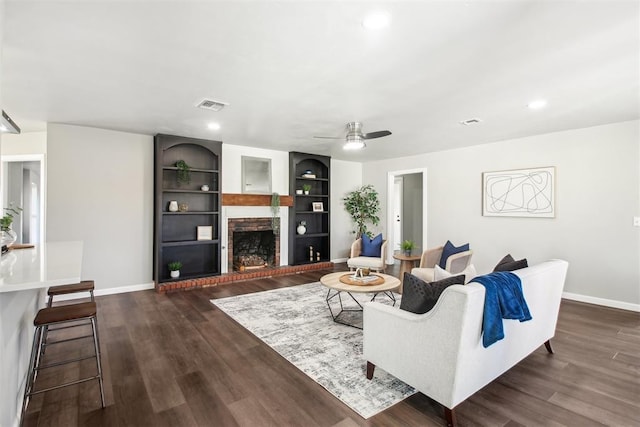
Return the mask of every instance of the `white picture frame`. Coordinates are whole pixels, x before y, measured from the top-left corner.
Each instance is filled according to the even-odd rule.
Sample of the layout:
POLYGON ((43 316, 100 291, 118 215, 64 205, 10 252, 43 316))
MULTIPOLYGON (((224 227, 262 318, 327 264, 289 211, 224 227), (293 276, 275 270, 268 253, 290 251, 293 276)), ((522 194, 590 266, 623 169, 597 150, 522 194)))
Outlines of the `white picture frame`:
POLYGON ((312 211, 315 212, 323 212, 324 210, 323 202, 312 202, 312 211))
POLYGON ((540 218, 555 218, 555 167, 537 167, 539 168, 522 169, 488 172, 482 173, 482 216, 515 217, 540 218))
POLYGON ((205 240, 212 240, 213 236, 213 227, 211 226, 197 226, 197 239, 198 241, 205 240))

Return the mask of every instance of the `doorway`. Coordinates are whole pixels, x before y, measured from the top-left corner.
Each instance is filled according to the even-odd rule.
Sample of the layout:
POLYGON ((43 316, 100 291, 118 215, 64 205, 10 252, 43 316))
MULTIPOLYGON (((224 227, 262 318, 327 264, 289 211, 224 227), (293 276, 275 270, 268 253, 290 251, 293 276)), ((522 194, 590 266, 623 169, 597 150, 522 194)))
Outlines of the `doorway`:
POLYGON ((21 215, 15 217, 12 226, 13 231, 17 234, 17 243, 32 244, 37 244, 45 241, 44 216, 45 209, 44 202, 45 175, 44 166, 44 155, 18 155, 14 156, 2 156, 3 186, 2 190, 4 207, 12 206, 22 208, 21 215))
MULTIPOLYGON (((413 253, 420 254, 425 248, 427 240, 427 199, 426 195, 427 181, 426 167, 417 169, 388 172, 388 191, 389 199, 387 217, 387 228, 390 234, 389 238, 393 245, 394 251, 400 250, 400 243, 404 240, 411 240, 415 242, 416 248, 413 253)), ((395 262, 390 253, 387 264, 395 262)))

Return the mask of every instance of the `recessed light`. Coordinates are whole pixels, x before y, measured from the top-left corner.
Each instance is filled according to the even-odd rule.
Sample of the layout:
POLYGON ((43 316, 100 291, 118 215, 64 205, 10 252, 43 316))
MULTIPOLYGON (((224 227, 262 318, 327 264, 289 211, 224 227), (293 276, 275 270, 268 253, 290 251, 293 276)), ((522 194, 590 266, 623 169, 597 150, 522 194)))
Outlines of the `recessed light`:
POLYGON ((389 26, 391 18, 388 13, 382 12, 374 12, 369 14, 364 18, 362 22, 362 26, 366 29, 371 30, 378 30, 389 26))
POLYGON ((531 109, 539 109, 543 108, 547 105, 547 101, 543 99, 539 99, 531 102, 526 106, 531 109))
POLYGON ((221 127, 219 123, 218 123, 213 122, 208 124, 208 128, 211 130, 220 130, 221 127))

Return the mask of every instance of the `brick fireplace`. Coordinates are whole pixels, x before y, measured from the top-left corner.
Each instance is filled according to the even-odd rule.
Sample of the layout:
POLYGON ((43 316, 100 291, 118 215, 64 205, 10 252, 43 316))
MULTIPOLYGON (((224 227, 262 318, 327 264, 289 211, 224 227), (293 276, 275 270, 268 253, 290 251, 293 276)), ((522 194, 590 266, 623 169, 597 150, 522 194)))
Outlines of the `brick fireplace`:
MULTIPOLYGON (((263 257, 267 267, 276 267, 280 265, 280 233, 273 235, 272 218, 268 217, 251 217, 249 218, 228 218, 228 239, 227 246, 228 252, 227 263, 229 272, 238 270, 238 260, 240 256, 263 257)), ((276 218, 279 227, 280 218, 276 218)))

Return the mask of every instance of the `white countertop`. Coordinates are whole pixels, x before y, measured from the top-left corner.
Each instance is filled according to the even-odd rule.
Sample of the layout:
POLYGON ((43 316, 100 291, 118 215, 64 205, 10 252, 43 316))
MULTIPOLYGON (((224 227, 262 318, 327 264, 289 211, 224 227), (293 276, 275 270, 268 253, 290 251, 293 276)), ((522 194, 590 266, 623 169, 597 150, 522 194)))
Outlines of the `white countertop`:
POLYGON ((36 245, 33 249, 15 249, 0 257, 0 293, 43 288, 53 286, 80 282, 82 261, 83 242, 78 241, 70 242, 50 242, 36 245))

